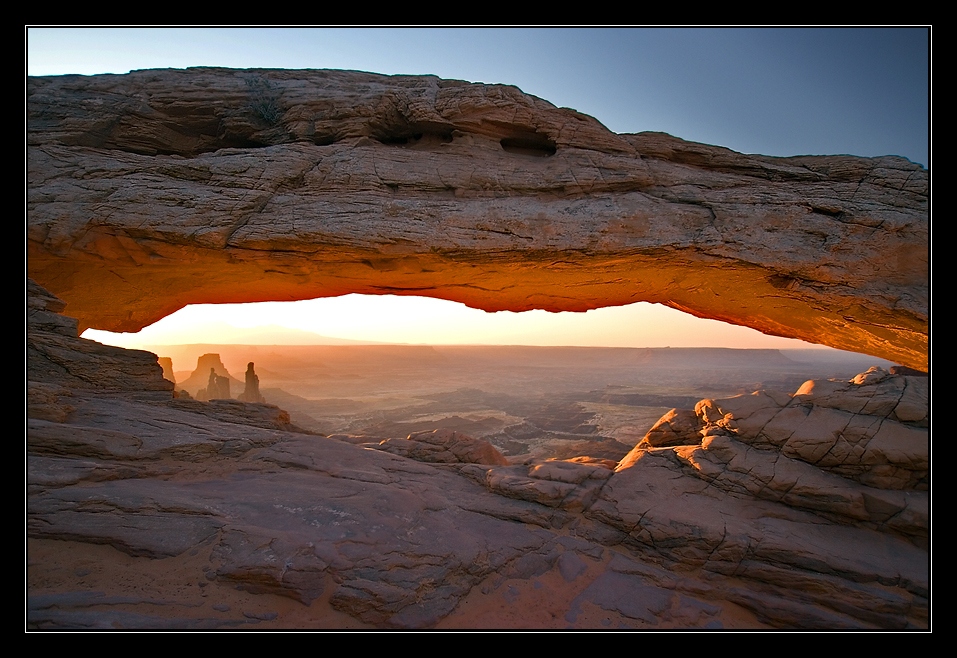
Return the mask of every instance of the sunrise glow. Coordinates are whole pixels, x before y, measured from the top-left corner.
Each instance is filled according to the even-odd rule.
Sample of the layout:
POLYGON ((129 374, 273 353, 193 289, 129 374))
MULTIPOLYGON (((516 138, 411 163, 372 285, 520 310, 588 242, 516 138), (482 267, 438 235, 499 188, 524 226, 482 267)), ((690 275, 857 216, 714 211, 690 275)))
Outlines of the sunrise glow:
POLYGON ((422 297, 352 295, 295 302, 268 302, 252 304, 191 305, 134 334, 120 334, 88 329, 82 336, 102 343, 131 348, 177 344, 320 344, 339 340, 375 343, 436 344, 497 344, 559 346, 660 347, 805 348, 814 345, 797 340, 764 335, 752 329, 695 317, 657 304, 642 303, 597 309, 583 313, 552 313, 541 311, 487 313, 458 303, 422 297))

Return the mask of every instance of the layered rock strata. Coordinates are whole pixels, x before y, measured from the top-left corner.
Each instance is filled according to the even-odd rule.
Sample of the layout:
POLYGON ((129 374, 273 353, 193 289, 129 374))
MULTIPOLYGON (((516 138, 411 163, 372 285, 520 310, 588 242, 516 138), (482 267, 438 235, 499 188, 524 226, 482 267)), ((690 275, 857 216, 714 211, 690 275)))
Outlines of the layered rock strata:
POLYGON ((680 446, 653 447, 654 431, 617 466, 593 459, 541 461, 507 465, 484 445, 452 431, 435 431, 368 447, 295 430, 274 407, 233 401, 176 400, 153 355, 98 346, 76 337, 73 323, 54 312, 63 304, 32 284, 28 318, 27 625, 36 628, 228 628, 252 624, 279 628, 308 604, 308 620, 326 613, 375 627, 428 628, 471 617, 464 604, 484 596, 511 626, 661 628, 927 628, 929 598, 926 379, 873 370, 850 382, 809 382, 793 397, 775 392, 702 402, 676 431, 680 446), (174 586, 161 591, 157 581, 125 584, 142 562, 186 570, 174 586), (99 590, 85 586, 86 573, 124 563, 99 590), (95 563, 74 561, 92 546, 119 551, 95 563), (528 602, 539 588, 548 592, 550 618, 528 602), (238 587, 243 593, 243 609, 222 604, 238 587), (416 460, 385 451, 400 444, 416 460), (281 609, 274 594, 293 602, 281 609))
POLYGON ((124 75, 44 77, 28 79, 28 274, 65 300, 82 327, 132 332, 190 303, 290 300, 354 293, 429 295, 487 310, 583 310, 642 301, 661 303, 696 315, 877 356, 927 371, 929 172, 898 157, 805 156, 784 158, 744 155, 655 133, 614 135, 594 119, 504 86, 340 71, 190 69, 139 71, 124 75))

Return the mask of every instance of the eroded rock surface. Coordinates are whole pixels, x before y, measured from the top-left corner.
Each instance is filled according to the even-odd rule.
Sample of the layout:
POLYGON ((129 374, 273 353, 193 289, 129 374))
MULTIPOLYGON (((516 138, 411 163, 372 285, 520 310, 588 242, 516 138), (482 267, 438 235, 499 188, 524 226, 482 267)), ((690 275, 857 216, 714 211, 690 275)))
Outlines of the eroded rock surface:
POLYGON ((446 429, 412 433, 404 440, 387 439, 380 442, 376 447, 381 450, 421 461, 441 463, 467 463, 493 465, 507 465, 507 460, 499 451, 487 441, 471 438, 461 433, 446 429))
POLYGON ((28 274, 65 300, 82 327, 135 331, 188 304, 303 299, 352 293, 425 294, 488 310, 582 310, 641 301, 658 302, 701 316, 873 355, 927 371, 929 172, 903 159, 805 156, 784 158, 744 155, 655 133, 614 135, 594 119, 507 87, 419 77, 332 71, 192 69, 140 71, 122 75, 29 78, 28 86, 28 274))
POLYGON ((423 629, 451 623, 567 628, 926 628, 929 622, 928 505, 926 485, 926 379, 872 370, 849 382, 809 382, 794 396, 767 393, 701 402, 680 433, 691 440, 675 447, 640 445, 616 467, 597 459, 537 461, 508 465, 481 456, 479 443, 443 429, 385 443, 430 446, 458 457, 433 461, 436 450, 406 451, 414 459, 342 440, 306 434, 283 422, 276 407, 233 401, 176 400, 153 355, 98 346, 70 335, 72 324, 54 312, 63 303, 31 284, 28 364, 27 491, 27 624, 36 628, 228 628, 253 624, 273 627, 314 624, 327 613, 338 623, 423 629), (818 413, 842 413, 858 431, 847 449, 821 451, 813 436, 843 447, 830 424, 807 420, 818 413), (124 577, 144 564, 163 564, 162 573, 183 570, 176 585, 159 590, 159 577, 124 589, 124 577), (96 590, 83 585, 92 567, 118 570, 96 590), (118 551, 95 562, 77 562, 84 547, 118 551), (499 617, 473 616, 476 597, 493 603, 499 617), (98 349, 110 377, 91 376, 100 370, 84 365, 98 349), (238 587, 243 593, 243 607, 223 603, 238 587), (801 411, 789 432, 784 429, 789 410, 801 411), (890 423, 908 429, 904 432, 877 429, 890 423))

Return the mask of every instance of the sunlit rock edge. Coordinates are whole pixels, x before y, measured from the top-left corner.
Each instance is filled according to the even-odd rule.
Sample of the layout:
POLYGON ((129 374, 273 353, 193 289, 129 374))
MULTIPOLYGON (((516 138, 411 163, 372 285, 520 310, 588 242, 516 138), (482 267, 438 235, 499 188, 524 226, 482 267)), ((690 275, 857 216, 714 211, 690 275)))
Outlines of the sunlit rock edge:
POLYGON ((897 157, 805 156, 781 158, 742 154, 657 133, 615 135, 594 119, 502 85, 472 84, 426 76, 387 76, 345 71, 201 69, 136 71, 127 75, 41 77, 27 79, 28 274, 65 301, 80 326, 133 332, 188 304, 307 299, 351 293, 428 295, 487 310, 582 310, 647 301, 761 331, 873 355, 927 371, 929 305, 929 181, 926 169, 897 157))

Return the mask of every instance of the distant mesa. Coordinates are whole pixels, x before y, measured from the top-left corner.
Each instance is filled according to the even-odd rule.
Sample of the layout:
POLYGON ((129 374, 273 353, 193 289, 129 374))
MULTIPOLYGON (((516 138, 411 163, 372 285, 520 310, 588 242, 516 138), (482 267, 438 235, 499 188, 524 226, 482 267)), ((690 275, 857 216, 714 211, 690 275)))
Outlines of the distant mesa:
MULTIPOLYGON (((222 361, 219 353, 207 353, 198 358, 196 368, 189 377, 177 385, 177 389, 184 391, 197 400, 201 401, 234 399, 232 391, 237 390, 243 391, 234 398, 242 402, 265 403, 259 387, 259 378, 255 371, 253 362, 248 363, 244 382, 238 380, 230 375, 222 361)), ((172 372, 172 360, 168 357, 159 359, 164 368, 164 374, 170 381, 175 381, 172 372), (168 370, 169 375, 165 375, 168 370)))
POLYGON ((204 401, 215 399, 232 399, 231 390, 240 390, 244 384, 230 375, 222 362, 219 354, 210 353, 199 356, 196 368, 188 378, 177 384, 177 388, 185 390, 196 399, 204 401))

